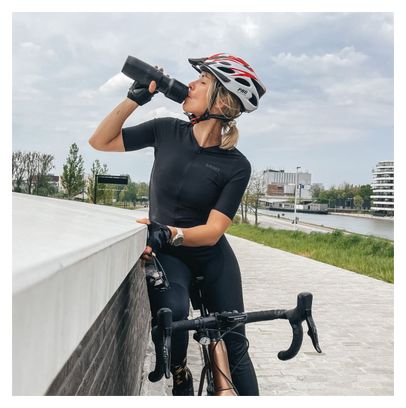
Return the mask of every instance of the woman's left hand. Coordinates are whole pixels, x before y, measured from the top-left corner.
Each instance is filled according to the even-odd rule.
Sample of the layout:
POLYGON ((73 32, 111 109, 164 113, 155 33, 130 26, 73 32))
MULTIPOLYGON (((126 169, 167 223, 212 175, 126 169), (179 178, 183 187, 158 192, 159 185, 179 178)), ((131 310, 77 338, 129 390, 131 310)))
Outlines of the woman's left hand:
POLYGON ((143 218, 135 221, 148 225, 148 234, 147 245, 141 257, 142 259, 149 260, 151 259, 150 252, 158 253, 162 248, 168 244, 171 238, 172 233, 170 228, 157 222, 152 222, 147 218, 143 218))

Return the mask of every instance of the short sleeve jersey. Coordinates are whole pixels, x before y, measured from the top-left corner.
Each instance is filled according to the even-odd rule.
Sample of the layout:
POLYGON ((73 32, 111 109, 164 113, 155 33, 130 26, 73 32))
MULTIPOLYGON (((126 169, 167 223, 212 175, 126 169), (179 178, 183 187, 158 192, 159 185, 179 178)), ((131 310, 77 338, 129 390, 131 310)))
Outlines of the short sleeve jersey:
POLYGON ((167 225, 182 227, 190 227, 205 224, 212 209, 216 209, 232 219, 237 211, 251 174, 251 166, 246 157, 236 149, 226 150, 216 146, 205 148, 199 146, 193 134, 193 126, 188 122, 173 118, 161 118, 148 121, 136 126, 124 128, 122 132, 125 151, 138 150, 149 146, 154 147, 154 161, 150 181, 150 206, 149 219, 167 225))

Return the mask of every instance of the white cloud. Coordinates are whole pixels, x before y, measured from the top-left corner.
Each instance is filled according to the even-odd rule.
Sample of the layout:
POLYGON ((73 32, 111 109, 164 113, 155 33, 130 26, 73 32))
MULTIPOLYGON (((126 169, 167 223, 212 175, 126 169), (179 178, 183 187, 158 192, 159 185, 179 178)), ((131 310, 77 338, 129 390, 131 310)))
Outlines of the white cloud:
POLYGON ((79 92, 78 97, 82 99, 86 99, 90 100, 94 98, 98 93, 97 91, 93 90, 86 89, 79 92))
POLYGON ((78 97, 87 100, 93 100, 101 95, 105 97, 113 96, 118 95, 124 95, 132 83, 134 81, 120 72, 112 77, 110 78, 97 88, 95 89, 84 89, 78 92, 78 97))
POLYGON ((109 79, 99 87, 99 91, 103 94, 104 94, 108 95, 117 93, 118 91, 122 92, 123 90, 128 89, 131 84, 132 84, 133 80, 126 76, 122 73, 120 72, 109 79))
POLYGON ((344 100, 348 99, 362 103, 368 103, 368 105, 374 103, 392 105, 393 103, 393 80, 390 78, 374 77, 376 78, 352 78, 344 83, 336 82, 331 84, 324 89, 325 93, 330 97, 332 101, 336 101, 338 103, 344 100))
MULTIPOLYGON (((148 116, 158 118, 171 116, 169 117, 176 117, 180 119, 186 119, 186 116, 178 111, 174 111, 174 110, 169 108, 166 106, 160 106, 156 108, 151 110, 147 113, 148 116)), ((173 105, 174 104, 170 102, 172 107, 173 105)), ((164 101, 165 104, 168 101, 164 101)))
POLYGON ((242 29, 245 34, 249 39, 253 39, 257 37, 259 35, 260 31, 260 26, 254 22, 251 18, 248 17, 244 23, 242 25, 242 29))
POLYGON ((58 125, 54 127, 53 131, 56 132, 68 132, 70 130, 69 127, 65 126, 58 126, 58 125))
POLYGON ((99 124, 99 122, 91 122, 85 125, 86 130, 87 129, 95 130, 99 124))
POLYGON ((345 47, 336 53, 328 53, 321 55, 310 55, 304 54, 298 55, 294 55, 290 52, 286 53, 280 53, 276 56, 271 58, 272 62, 277 66, 305 74, 315 75, 321 73, 326 73, 331 74, 332 70, 344 68, 353 68, 361 65, 368 60, 368 56, 361 52, 355 51, 354 47, 345 47))
POLYGON ((18 81, 14 80, 14 97, 15 101, 23 102, 24 101, 30 101, 38 97, 43 94, 42 88, 41 87, 41 83, 45 78, 41 75, 33 73, 28 73, 18 81))
POLYGON ((41 50, 41 46, 37 44, 35 44, 31 42, 25 42, 20 44, 20 47, 26 50, 30 50, 36 52, 40 51, 41 50))
POLYGON ((56 52, 52 49, 48 48, 44 49, 41 45, 31 42, 24 42, 20 44, 20 46, 21 50, 27 54, 33 57, 39 55, 48 59, 50 59, 56 57, 56 52))

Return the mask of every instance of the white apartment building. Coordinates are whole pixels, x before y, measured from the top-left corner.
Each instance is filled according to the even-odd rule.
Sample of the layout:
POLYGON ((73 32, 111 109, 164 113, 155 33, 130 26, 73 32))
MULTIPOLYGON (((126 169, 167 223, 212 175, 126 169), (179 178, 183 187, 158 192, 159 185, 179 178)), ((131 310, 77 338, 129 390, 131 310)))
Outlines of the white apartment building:
POLYGON ((394 216, 394 161, 387 160, 378 162, 378 163, 373 171, 373 180, 371 184, 373 192, 371 196, 371 212, 380 215, 394 216))

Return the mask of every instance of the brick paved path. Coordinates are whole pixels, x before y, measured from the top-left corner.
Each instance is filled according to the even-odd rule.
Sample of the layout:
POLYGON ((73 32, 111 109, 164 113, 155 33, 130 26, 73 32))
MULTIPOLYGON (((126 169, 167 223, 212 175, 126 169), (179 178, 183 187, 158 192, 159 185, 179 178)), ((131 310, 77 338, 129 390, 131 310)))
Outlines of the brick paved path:
MULTIPOLYGON (((295 307, 297 294, 302 291, 313 292, 313 316, 317 325, 320 344, 323 354, 316 353, 312 346, 310 338, 305 334, 302 349, 293 360, 285 362, 277 360, 277 352, 288 347, 292 330, 286 321, 277 321, 247 325, 247 336, 250 342, 250 354, 257 374, 261 395, 267 396, 280 395, 366 395, 393 395, 393 285, 325 264, 228 235, 227 237, 235 252, 241 267, 246 311, 295 307)), ((191 338, 188 353, 189 365, 194 375, 196 392, 201 367, 200 350, 195 341, 191 338)), ((172 379, 153 384, 146 380, 143 384, 142 395, 171 395, 172 379)), ((151 348, 145 366, 147 371, 154 357, 151 348)))

